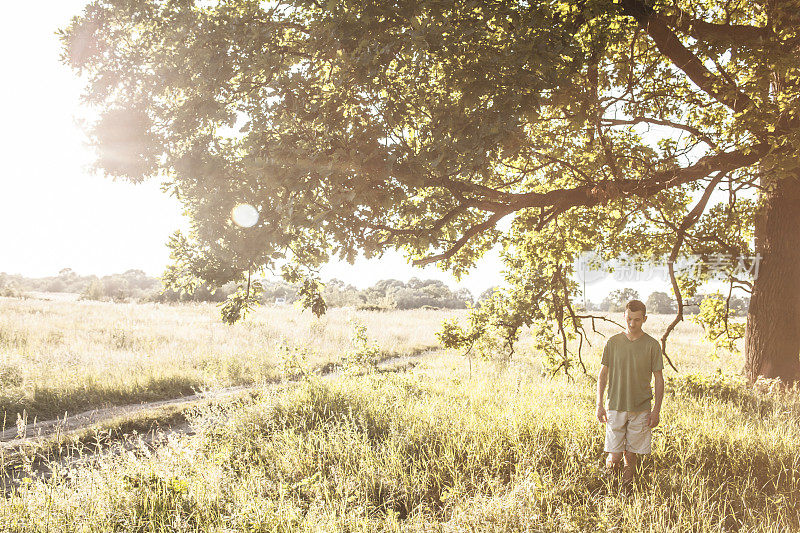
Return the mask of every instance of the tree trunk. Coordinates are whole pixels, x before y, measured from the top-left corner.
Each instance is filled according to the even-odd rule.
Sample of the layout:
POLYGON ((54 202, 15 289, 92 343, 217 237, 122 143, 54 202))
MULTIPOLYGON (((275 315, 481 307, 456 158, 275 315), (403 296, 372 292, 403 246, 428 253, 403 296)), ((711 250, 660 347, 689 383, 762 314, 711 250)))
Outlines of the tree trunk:
POLYGON ((773 188, 763 193, 763 200, 755 221, 755 250, 761 257, 753 284, 745 336, 745 369, 748 380, 752 383, 760 376, 771 378, 780 378, 787 383, 800 379, 800 179, 790 177, 778 180, 773 188))

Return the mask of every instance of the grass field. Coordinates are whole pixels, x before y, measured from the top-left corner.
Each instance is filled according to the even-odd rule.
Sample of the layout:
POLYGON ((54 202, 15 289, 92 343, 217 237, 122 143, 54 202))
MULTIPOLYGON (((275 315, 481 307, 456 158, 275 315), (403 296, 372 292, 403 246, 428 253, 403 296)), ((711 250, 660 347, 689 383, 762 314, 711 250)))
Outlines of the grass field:
MULTIPOLYGON (((310 378, 288 387, 262 386, 255 398, 196 412, 194 436, 173 436, 157 449, 108 454, 81 467, 58 471, 48 480, 31 479, 0 503, 0 531, 687 531, 791 531, 800 529, 800 398, 797 393, 748 389, 736 375, 742 364, 741 356, 712 359, 696 325, 684 323, 671 338, 670 352, 681 373, 666 370, 668 391, 652 451, 634 488, 627 492, 601 472, 603 431, 594 418, 594 380, 573 370, 574 381, 542 376, 537 356, 526 349, 526 337, 514 361, 505 367, 474 360, 472 372, 461 355, 442 352, 425 353, 413 370, 386 374, 344 375, 335 379, 310 378)), ((65 369, 74 369, 74 380, 123 391, 130 381, 182 376, 201 386, 225 385, 243 379, 266 382, 278 375, 281 344, 307 348, 314 367, 337 361, 349 350, 354 315, 383 353, 416 352, 432 344, 444 312, 357 313, 337 309, 320 321, 290 309, 261 309, 247 322, 231 328, 218 323, 214 306, 164 307, 3 300, 2 349, 22 377, 15 402, 35 378, 55 393, 75 390, 65 369), (58 351, 37 359, 55 343, 48 341, 55 330, 63 333, 58 351), (113 344, 114 333, 129 340, 126 348, 113 344), (239 373, 226 370, 235 362, 247 370, 239 373)), ((590 374, 596 373, 603 338, 597 337, 585 355, 590 374)), ((658 338, 669 317, 652 316, 644 328, 658 338)), ((608 334, 615 330, 607 323, 598 329, 608 334)))
POLYGON ((442 319, 451 313, 424 310, 387 314, 335 309, 319 319, 293 308, 263 308, 235 326, 227 326, 219 320, 219 308, 212 304, 185 305, 129 304, 27 300, 0 298, 0 419, 13 426, 18 414, 25 412, 28 419, 56 417, 97 406, 159 400, 189 394, 194 390, 280 380, 284 353, 300 350, 307 353, 308 365, 313 368, 338 361, 352 348, 353 322, 364 323, 371 338, 387 354, 416 352, 437 344, 435 333, 442 319))

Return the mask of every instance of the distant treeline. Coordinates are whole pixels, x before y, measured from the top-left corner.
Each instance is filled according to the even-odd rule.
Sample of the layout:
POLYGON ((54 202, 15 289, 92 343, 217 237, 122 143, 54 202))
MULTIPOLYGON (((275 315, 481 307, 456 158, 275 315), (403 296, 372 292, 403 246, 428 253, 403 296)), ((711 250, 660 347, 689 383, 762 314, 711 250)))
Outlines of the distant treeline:
POLYGON ((37 278, 29 278, 18 275, 0 273, 0 295, 9 296, 20 296, 27 292, 46 292, 79 294, 85 299, 123 301, 140 300, 148 300, 161 292, 162 286, 161 281, 157 278, 150 277, 140 270, 129 270, 121 274, 99 277, 94 275, 82 276, 70 269, 66 268, 61 270, 57 276, 37 278))
MULTIPOLYGON (((590 301, 578 306, 586 311, 623 312, 626 302, 635 299, 644 301, 648 314, 675 314, 677 310, 677 301, 665 292, 655 291, 645 300, 640 297, 637 291, 628 288, 613 291, 598 304, 590 301)), ((747 316, 750 298, 732 295, 729 301, 729 308, 732 316, 747 316)), ((690 315, 698 313, 703 300, 709 296, 718 297, 713 295, 705 294, 700 294, 683 299, 684 313, 690 315)), ((579 304, 584 303, 579 300, 579 304)))
MULTIPOLYGON (((142 271, 133 269, 123 273, 100 277, 94 275, 82 276, 69 269, 62 269, 56 277, 30 278, 0 272, 0 296, 22 296, 28 292, 47 292, 80 294, 83 299, 122 302, 136 301, 141 302, 222 302, 236 290, 236 283, 230 283, 214 290, 210 287, 200 287, 192 293, 180 293, 169 290, 164 290, 160 279, 148 276, 142 271)), ((462 309, 475 300, 468 289, 451 290, 443 281, 412 279, 407 282, 396 280, 381 280, 371 287, 361 290, 338 279, 332 279, 325 284, 324 296, 329 307, 353 306, 374 309, 410 309, 427 307, 462 309)), ((290 304, 298 299, 299 287, 282 281, 260 280, 263 287, 261 298, 262 304, 290 304)))
MULTIPOLYGON (((236 290, 236 284, 231 283, 215 290, 210 287, 199 287, 195 292, 187 294, 164 289, 159 278, 150 277, 140 270, 129 270, 123 273, 100 277, 92 275, 82 276, 67 268, 60 271, 58 276, 35 278, 0 273, 0 296, 22 296, 27 292, 59 292, 80 294, 83 299, 125 302, 222 302, 236 290)), ((327 282, 323 293, 328 307, 355 307, 376 310, 430 308, 464 309, 468 304, 480 305, 480 301, 490 296, 495 288, 486 289, 476 300, 469 290, 463 288, 453 291, 442 281, 413 278, 407 282, 391 279, 379 281, 372 286, 362 290, 335 278, 327 282)), ((261 280, 263 288, 261 300, 264 305, 291 304, 298 298, 299 287, 282 281, 261 280)), ((621 312, 626 302, 632 299, 641 299, 637 291, 627 288, 613 291, 599 303, 576 301, 577 307, 588 311, 621 312)), ((645 301, 649 314, 671 314, 676 312, 676 301, 664 292, 652 292, 645 301)), ((730 308, 733 316, 746 316, 750 298, 733 296, 730 301, 730 308)), ((684 314, 698 313, 700 303, 707 295, 700 294, 684 300, 684 314)))

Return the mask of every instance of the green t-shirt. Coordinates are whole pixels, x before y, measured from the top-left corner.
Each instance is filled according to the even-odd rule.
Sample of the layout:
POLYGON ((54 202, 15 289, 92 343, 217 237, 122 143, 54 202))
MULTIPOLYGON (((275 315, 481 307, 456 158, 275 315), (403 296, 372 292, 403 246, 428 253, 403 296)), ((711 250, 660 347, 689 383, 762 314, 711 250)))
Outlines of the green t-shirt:
POLYGON ((634 341, 629 340, 624 333, 620 333, 608 339, 604 348, 601 363, 609 367, 608 388, 608 410, 635 412, 651 410, 652 391, 650 386, 652 373, 663 369, 663 363, 661 347, 658 341, 646 333, 634 341))

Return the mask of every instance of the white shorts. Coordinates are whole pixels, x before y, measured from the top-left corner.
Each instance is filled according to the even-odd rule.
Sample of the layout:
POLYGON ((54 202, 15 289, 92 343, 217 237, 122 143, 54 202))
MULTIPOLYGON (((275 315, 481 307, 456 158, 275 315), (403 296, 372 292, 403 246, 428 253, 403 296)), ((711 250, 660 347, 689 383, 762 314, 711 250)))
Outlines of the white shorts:
POLYGON ((648 423, 648 411, 636 412, 631 412, 608 410, 607 417, 605 443, 605 452, 616 453, 627 451, 639 454, 649 454, 651 450, 651 429, 648 423))

